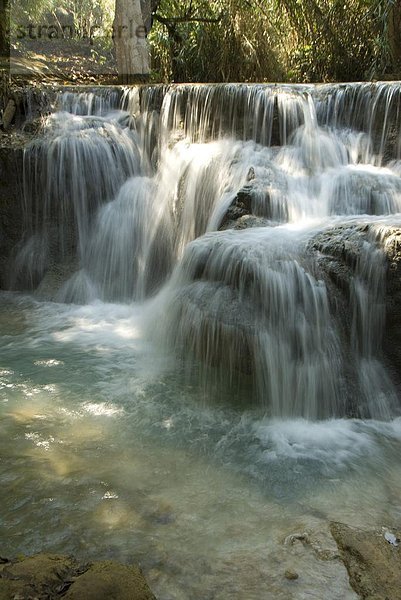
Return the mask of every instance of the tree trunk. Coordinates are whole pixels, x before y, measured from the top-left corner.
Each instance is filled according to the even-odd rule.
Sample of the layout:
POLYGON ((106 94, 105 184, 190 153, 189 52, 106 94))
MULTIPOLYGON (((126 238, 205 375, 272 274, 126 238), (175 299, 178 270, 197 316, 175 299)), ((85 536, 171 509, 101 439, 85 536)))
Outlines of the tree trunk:
POLYGON ((144 2, 140 0, 116 0, 115 9, 114 32, 114 41, 116 52, 117 66, 120 84, 127 84, 144 82, 148 79, 150 71, 150 57, 148 43, 146 38, 147 32, 144 22, 146 15, 142 11, 144 2))

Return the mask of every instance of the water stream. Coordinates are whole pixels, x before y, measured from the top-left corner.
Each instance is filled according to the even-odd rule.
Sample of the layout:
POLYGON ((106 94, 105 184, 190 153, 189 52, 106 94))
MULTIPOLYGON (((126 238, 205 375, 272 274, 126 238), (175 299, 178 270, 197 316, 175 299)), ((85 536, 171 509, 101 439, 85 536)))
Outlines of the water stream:
POLYGON ((398 525, 401 517, 401 424, 397 392, 383 357, 381 344, 385 317, 385 257, 379 242, 381 227, 401 224, 400 140, 392 119, 399 109, 400 87, 394 84, 342 86, 176 86, 60 94, 54 112, 45 120, 44 135, 26 148, 24 162, 25 235, 15 253, 9 291, 1 294, 0 330, 2 354, 0 363, 2 552, 11 555, 43 550, 140 562, 158 599, 355 599, 328 528, 331 519, 359 526, 398 525), (316 238, 334 230, 347 246, 356 230, 357 257, 346 294, 331 286, 313 249, 316 238), (287 568, 301 575, 294 583, 283 577, 287 568), (361 242, 362 227, 371 227, 361 242))

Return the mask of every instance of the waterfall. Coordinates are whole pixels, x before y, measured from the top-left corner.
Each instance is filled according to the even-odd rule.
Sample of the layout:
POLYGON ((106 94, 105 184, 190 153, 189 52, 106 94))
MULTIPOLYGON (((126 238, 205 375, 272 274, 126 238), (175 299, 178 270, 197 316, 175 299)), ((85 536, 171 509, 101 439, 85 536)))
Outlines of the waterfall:
POLYGON ((324 85, 178 85, 59 93, 55 111, 45 120, 43 133, 26 148, 24 159, 25 236, 16 250, 11 288, 48 290, 55 268, 65 267, 49 297, 62 302, 89 302, 97 298, 107 302, 148 302, 149 334, 156 344, 182 361, 182 369, 213 394, 224 388, 248 402, 255 402, 275 417, 301 416, 312 419, 348 415, 388 419, 396 410, 396 394, 384 360, 381 343, 385 321, 385 252, 377 228, 396 221, 401 209, 401 140, 398 122, 401 88, 399 83, 324 85), (345 257, 344 268, 353 270, 339 287, 334 284, 330 264, 345 257), (348 252, 355 245, 355 257, 348 252))
POLYGON ((301 253, 306 234, 283 227, 277 227, 271 230, 264 228, 250 229, 238 235, 231 230, 218 235, 208 234, 190 244, 184 257, 164 292, 164 306, 169 305, 164 313, 166 333, 173 347, 186 349, 212 367, 223 362, 227 382, 237 372, 254 372, 257 398, 276 416, 299 414, 313 418, 341 413, 343 403, 338 382, 341 376, 341 347, 330 312, 327 290, 323 282, 313 277, 306 267, 307 257, 301 253))
MULTIPOLYGON (((26 221, 25 226, 26 243, 33 245, 30 238, 40 238, 41 243, 52 249, 47 261, 53 260, 63 261, 76 253, 78 260, 84 260, 92 219, 101 205, 111 200, 128 177, 138 174, 141 169, 141 158, 135 132, 120 125, 120 113, 112 113, 105 117, 95 116, 78 116, 62 111, 52 115, 46 120, 43 136, 35 140, 24 150, 24 197, 26 221)), ((22 264, 21 255, 25 252, 24 245, 17 257, 14 273, 15 282, 22 277, 33 278, 29 265, 22 264)))

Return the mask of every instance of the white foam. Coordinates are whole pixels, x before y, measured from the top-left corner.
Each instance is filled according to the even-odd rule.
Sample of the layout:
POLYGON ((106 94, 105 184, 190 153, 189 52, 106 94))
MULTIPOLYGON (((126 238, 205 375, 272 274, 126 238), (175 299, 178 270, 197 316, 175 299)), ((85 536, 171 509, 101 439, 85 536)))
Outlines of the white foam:
MULTIPOLYGON (((263 459, 267 462, 275 461, 287 458, 295 460, 307 459, 320 462, 336 468, 345 468, 351 463, 362 458, 377 457, 381 453, 380 446, 372 433, 371 426, 365 426, 363 422, 343 419, 318 422, 311 422, 301 419, 295 420, 258 422, 254 427, 255 436, 259 441, 263 449, 263 459)), ((381 431, 386 429, 389 425, 376 422, 375 431, 381 431)))

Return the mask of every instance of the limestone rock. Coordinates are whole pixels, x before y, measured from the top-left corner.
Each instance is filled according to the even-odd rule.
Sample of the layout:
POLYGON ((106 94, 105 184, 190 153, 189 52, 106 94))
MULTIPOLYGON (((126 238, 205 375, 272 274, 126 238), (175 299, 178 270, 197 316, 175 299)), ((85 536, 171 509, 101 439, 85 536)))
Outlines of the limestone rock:
POLYGON ((313 237, 308 246, 310 251, 314 253, 321 269, 331 283, 349 299, 350 285, 356 269, 363 245, 367 242, 374 243, 383 251, 386 261, 385 293, 386 315, 385 326, 383 334, 383 349, 387 364, 391 371, 394 382, 401 387, 401 346, 398 342, 401 338, 401 227, 397 226, 385 225, 379 221, 366 224, 346 224, 325 230, 313 237))
POLYGON ((44 600, 55 600, 62 597, 74 600, 156 600, 139 568, 134 566, 123 565, 113 561, 101 561, 90 564, 79 563, 75 558, 53 554, 39 554, 32 557, 23 558, 19 560, 2 562, 0 572, 0 600, 16 599, 21 600, 31 600, 35 598, 40 598, 44 600))
POLYGON ((259 227, 265 227, 270 225, 269 221, 263 217, 259 217, 251 215, 244 215, 237 219, 233 227, 235 229, 243 229, 259 227))
POLYGON ((59 593, 64 589, 64 581, 76 573, 78 566, 74 560, 68 557, 51 554, 40 554, 35 556, 26 558, 20 561, 7 563, 0 574, 0 600, 8 600, 15 597, 19 598, 23 600, 36 597, 53 598, 57 598, 59 593))
POLYGON ((148 586, 139 568, 133 566, 129 566, 118 564, 113 561, 102 561, 93 564, 90 568, 73 583, 63 598, 70 600, 155 600, 155 598, 148 586))
POLYGON ((232 228, 236 221, 242 217, 252 214, 252 185, 246 185, 240 190, 239 190, 228 209, 220 225, 219 229, 222 230, 232 228))
POLYGON ((294 581, 298 579, 299 578, 299 574, 296 572, 290 569, 287 569, 284 574, 285 578, 290 581, 294 581))
POLYGON ((366 238, 366 227, 353 224, 347 224, 331 228, 319 233, 312 238, 308 246, 311 251, 317 252, 317 260, 323 271, 325 271, 334 284, 347 293, 350 287, 350 280, 353 276, 354 270, 359 258, 362 246, 366 238))
POLYGON ((347 569, 353 589, 365 600, 401 600, 401 548, 390 544, 385 538, 382 531, 365 531, 350 527, 344 524, 335 522, 331 524, 331 532, 337 543, 341 557, 347 569))

